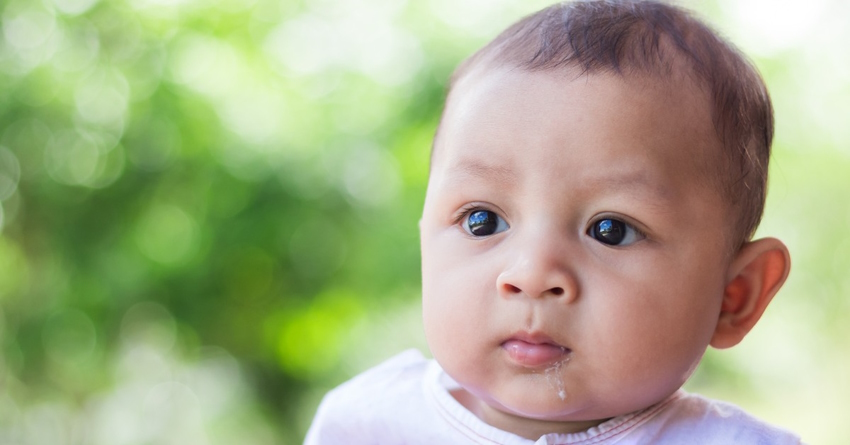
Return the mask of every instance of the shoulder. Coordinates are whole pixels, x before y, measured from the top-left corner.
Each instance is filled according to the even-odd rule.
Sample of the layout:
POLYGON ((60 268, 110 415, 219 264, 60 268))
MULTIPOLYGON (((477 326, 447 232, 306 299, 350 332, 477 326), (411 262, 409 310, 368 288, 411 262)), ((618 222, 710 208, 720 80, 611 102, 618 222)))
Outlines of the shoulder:
POLYGON ((702 444, 722 444, 729 443, 759 445, 768 445, 801 444, 800 438, 791 432, 765 422, 749 414, 734 404, 709 399, 701 396, 680 391, 661 411, 653 421, 666 443, 678 443, 688 437, 689 443, 702 444))
POLYGON ((377 403, 392 403, 405 396, 414 397, 421 393, 422 381, 429 363, 419 351, 411 349, 400 353, 354 377, 328 393, 323 401, 323 405, 336 406, 341 406, 348 409, 362 405, 373 407, 377 403))
POLYGON ((310 444, 327 443, 351 443, 353 437, 364 439, 357 443, 372 443, 372 438, 380 437, 384 439, 402 433, 407 419, 421 418, 426 404, 423 386, 423 380, 430 362, 419 351, 409 350, 399 354, 376 366, 358 375, 329 392, 322 400, 304 443, 310 444))

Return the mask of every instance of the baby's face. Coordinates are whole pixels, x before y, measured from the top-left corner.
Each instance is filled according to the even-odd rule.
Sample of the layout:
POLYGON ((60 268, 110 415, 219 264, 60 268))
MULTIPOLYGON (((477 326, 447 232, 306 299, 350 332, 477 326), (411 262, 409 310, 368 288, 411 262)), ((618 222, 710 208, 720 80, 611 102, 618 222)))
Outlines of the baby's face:
POLYGON ((713 130, 708 99, 684 83, 598 75, 568 77, 553 73, 493 70, 466 76, 452 93, 436 145, 421 227, 424 322, 428 343, 437 362, 464 388, 453 395, 487 423, 531 438, 543 432, 580 430, 614 416, 641 409, 665 398, 685 382, 702 356, 716 327, 727 271, 728 210, 700 166, 714 161, 721 146, 713 130))

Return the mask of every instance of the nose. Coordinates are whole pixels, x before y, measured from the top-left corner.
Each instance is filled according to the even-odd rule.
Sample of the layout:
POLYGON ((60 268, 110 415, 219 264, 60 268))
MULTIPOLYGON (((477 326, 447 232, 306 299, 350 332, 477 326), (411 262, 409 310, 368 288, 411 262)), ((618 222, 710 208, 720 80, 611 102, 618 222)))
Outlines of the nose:
POLYGON ((505 298, 510 298, 523 295, 533 298, 553 297, 561 299, 567 302, 573 301, 578 295, 578 285, 576 278, 567 261, 567 251, 545 241, 538 243, 527 243, 507 265, 497 278, 497 288, 499 295, 505 298))

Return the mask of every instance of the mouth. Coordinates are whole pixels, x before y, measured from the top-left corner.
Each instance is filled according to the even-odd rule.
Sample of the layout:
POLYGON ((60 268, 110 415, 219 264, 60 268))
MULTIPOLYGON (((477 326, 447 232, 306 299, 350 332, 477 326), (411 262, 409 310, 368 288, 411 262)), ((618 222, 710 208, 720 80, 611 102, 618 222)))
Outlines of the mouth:
POLYGON ((527 367, 537 367, 548 365, 568 359, 572 351, 568 348, 557 343, 547 336, 540 334, 518 333, 513 336, 501 344, 502 348, 513 361, 522 366, 527 367))

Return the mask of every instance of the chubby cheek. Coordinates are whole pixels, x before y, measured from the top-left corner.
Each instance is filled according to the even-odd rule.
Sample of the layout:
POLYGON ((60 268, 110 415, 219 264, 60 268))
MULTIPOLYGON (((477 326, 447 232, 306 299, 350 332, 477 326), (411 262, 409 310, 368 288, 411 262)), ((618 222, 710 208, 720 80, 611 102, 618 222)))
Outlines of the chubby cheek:
POLYGON ((713 294, 718 290, 710 288, 717 285, 699 280, 648 280, 644 278, 643 282, 630 280, 619 281, 615 284, 609 281, 608 294, 621 296, 606 308, 599 308, 598 316, 603 319, 611 335, 600 336, 598 346, 609 353, 603 356, 607 361, 596 364, 617 374, 610 380, 640 382, 648 398, 662 397, 685 382, 703 355, 716 323, 716 311, 713 294))
POLYGON ((472 261, 460 254, 457 248, 458 242, 441 242, 423 237, 422 254, 422 280, 423 322, 428 345, 437 360, 448 370, 452 368, 455 362, 466 359, 473 360, 473 356, 480 347, 480 343, 487 338, 488 311, 493 305, 486 302, 492 297, 495 289, 495 281, 488 285, 492 277, 487 276, 486 265, 481 261, 472 261))

